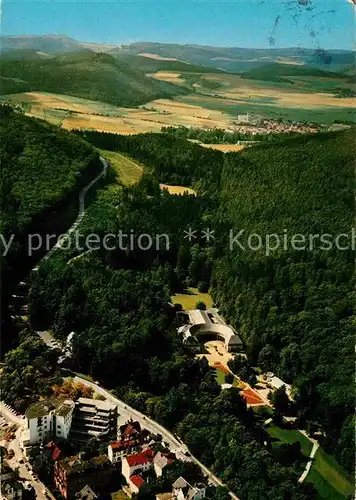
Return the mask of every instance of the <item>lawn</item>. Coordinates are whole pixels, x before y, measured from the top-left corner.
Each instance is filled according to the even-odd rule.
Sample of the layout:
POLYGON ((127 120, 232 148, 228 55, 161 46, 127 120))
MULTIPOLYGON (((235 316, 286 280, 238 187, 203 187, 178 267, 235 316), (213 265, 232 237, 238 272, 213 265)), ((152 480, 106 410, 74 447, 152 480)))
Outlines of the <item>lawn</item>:
POLYGON ((222 370, 220 368, 216 368, 215 370, 216 374, 216 380, 219 385, 221 385, 225 383, 225 379, 226 373, 222 370))
POLYGON ((172 304, 181 304, 184 310, 196 309, 196 303, 201 301, 205 304, 207 308, 212 307, 213 303, 212 296, 208 293, 200 293, 197 288, 190 287, 183 292, 185 293, 180 294, 176 294, 171 297, 172 304))
POLYGON ((310 472, 305 480, 314 484, 314 485, 318 492, 320 499, 327 500, 344 500, 352 497, 354 490, 352 479, 347 474, 331 455, 328 454, 319 448, 315 456, 315 460, 310 472))
POLYGON ((270 436, 279 440, 286 443, 293 443, 297 441, 301 442, 301 449, 303 454, 307 457, 309 456, 312 449, 312 444, 299 430, 295 429, 284 429, 272 424, 267 427, 267 431, 270 436))
MULTIPOLYGON (((319 496, 319 500, 344 500, 350 498, 354 490, 353 483, 347 474, 331 455, 329 455, 319 448, 315 456, 313 465, 305 480, 313 484, 317 491, 319 496)), ((295 429, 283 429, 273 424, 266 429, 269 435, 283 442, 293 443, 300 440, 303 455, 309 456, 312 448, 312 444, 305 436, 295 429)))
POLYGON ((140 179, 144 168, 129 158, 119 153, 105 150, 101 150, 102 156, 111 162, 112 166, 116 173, 118 182, 123 185, 128 186, 137 183, 140 179))

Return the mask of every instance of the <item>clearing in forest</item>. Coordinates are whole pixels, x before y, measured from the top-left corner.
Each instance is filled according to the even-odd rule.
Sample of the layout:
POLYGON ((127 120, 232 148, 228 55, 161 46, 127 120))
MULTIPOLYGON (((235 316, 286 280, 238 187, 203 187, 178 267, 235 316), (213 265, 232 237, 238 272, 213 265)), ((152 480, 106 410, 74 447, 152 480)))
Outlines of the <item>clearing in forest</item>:
POLYGON ((208 144, 200 143, 199 145, 206 148, 211 149, 213 149, 221 151, 225 153, 228 152, 237 152, 241 151, 246 148, 245 147, 244 145, 232 144, 208 144))
POLYGON ((163 190, 168 190, 169 193, 173 195, 179 195, 188 194, 196 196, 196 190, 195 192, 192 188, 181 186, 170 185, 164 184, 160 184, 160 189, 163 190))
POLYGON ((142 176, 143 171, 143 167, 134 161, 118 152, 109 151, 105 150, 101 150, 102 156, 110 162, 117 175, 118 182, 126 186, 129 186, 138 182, 142 176))
POLYGON ((190 287, 186 289, 183 293, 179 294, 174 294, 171 298, 171 302, 174 304, 181 304, 184 310, 188 310, 195 309, 197 302, 204 302, 207 308, 212 307, 213 303, 212 296, 208 293, 200 293, 197 288, 190 287))

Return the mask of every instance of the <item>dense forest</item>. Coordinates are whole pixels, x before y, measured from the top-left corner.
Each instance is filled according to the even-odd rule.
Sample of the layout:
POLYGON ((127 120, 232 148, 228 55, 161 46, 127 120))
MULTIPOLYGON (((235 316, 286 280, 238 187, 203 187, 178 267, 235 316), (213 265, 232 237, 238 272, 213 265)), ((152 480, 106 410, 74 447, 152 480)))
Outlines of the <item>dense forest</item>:
POLYGON ((192 452, 221 477, 242 499, 270 500, 302 500, 316 498, 311 485, 296 482, 302 458, 289 452, 294 466, 286 466, 286 457, 277 460, 271 451, 259 416, 247 409, 237 389, 221 392, 205 360, 197 360, 184 351, 176 334, 174 320, 177 307, 170 306, 170 295, 189 286, 211 287, 215 303, 243 337, 249 357, 246 373, 252 378, 251 365, 274 371, 293 385, 296 411, 301 425, 323 430, 322 444, 351 472, 353 465, 353 351, 354 325, 352 321, 354 263, 351 251, 332 249, 295 250, 279 248, 266 254, 265 249, 244 251, 235 244, 230 250, 229 232, 246 231, 239 241, 246 246, 247 234, 294 234, 349 233, 353 224, 354 155, 353 131, 289 138, 268 145, 262 144, 239 153, 224 154, 208 150, 169 134, 149 134, 128 137, 92 132, 77 133, 97 147, 126 153, 148 165, 139 184, 128 188, 113 185, 102 190, 96 201, 89 208, 81 226, 82 235, 127 233, 168 234, 170 245, 144 251, 135 246, 128 248, 69 249, 58 252, 33 274, 30 301, 31 322, 35 329, 53 328, 58 337, 63 339, 74 330, 74 365, 77 370, 92 375, 132 405, 176 432, 188 445, 192 452), (172 196, 158 188, 160 182, 194 187, 199 195, 172 196), (190 243, 183 235, 189 226, 201 234, 202 229, 209 227, 215 230, 215 242, 208 243, 200 238, 190 243))
POLYGON ((223 162, 223 152, 204 149, 198 145, 176 136, 168 132, 160 134, 151 133, 129 136, 101 132, 87 131, 74 131, 78 135, 97 147, 103 149, 123 152, 142 162, 150 169, 152 177, 159 182, 173 185, 192 186, 201 194, 209 192, 210 198, 215 198, 218 190, 223 162))
MULTIPOLYGON (((214 299, 228 320, 236 326, 243 338, 252 361, 263 369, 276 371, 282 378, 294 385, 299 418, 308 425, 320 426, 325 434, 323 441, 325 447, 334 452, 342 465, 351 471, 353 467, 353 361, 352 349, 354 332, 353 315, 353 275, 354 263, 351 246, 347 251, 331 248, 317 236, 312 250, 279 249, 266 256, 263 248, 259 251, 242 251, 238 248, 229 249, 229 232, 244 229, 244 245, 249 234, 257 233, 265 239, 266 234, 277 233, 282 241, 284 234, 290 238, 295 234, 329 235, 326 239, 345 233, 351 238, 354 204, 353 196, 355 144, 352 130, 339 133, 329 133, 279 140, 277 144, 255 146, 241 153, 222 155, 218 152, 208 155, 194 144, 185 143, 169 134, 158 135, 150 134, 127 138, 105 134, 86 133, 84 137, 98 146, 124 151, 150 166, 157 181, 174 183, 195 186, 203 199, 210 198, 204 217, 217 233, 215 245, 210 248, 213 261, 212 291, 214 299)), ((339 243, 345 245, 345 237, 339 243)))
POLYGON ((96 100, 119 106, 136 106, 158 98, 165 98, 187 93, 187 90, 168 83, 159 81, 145 76, 144 72, 121 61, 108 54, 96 53, 89 51, 83 51, 77 53, 60 55, 47 59, 10 60, 6 59, 0 60, 1 86, 1 94, 34 91, 44 91, 69 95, 92 100, 96 100))
MULTIPOLYGON (((13 291, 16 284, 39 258, 40 252, 35 252, 31 259, 28 250, 28 234, 38 233, 42 235, 48 232, 59 234, 68 228, 68 224, 77 216, 79 190, 101 171, 102 166, 97 154, 91 146, 69 133, 35 119, 29 118, 7 106, 0 106, 1 123, 0 127, 1 157, 0 200, 1 219, 0 226, 2 238, 1 258, 2 306, 2 321, 6 319, 9 296, 13 291)), ((4 330, 2 340, 6 337, 4 330)))
POLYGON ((103 248, 73 256, 73 250, 59 252, 43 264, 34 275, 30 299, 32 325, 39 330, 53 325, 58 337, 63 339, 71 329, 76 332, 74 339, 74 360, 76 369, 93 376, 115 392, 129 404, 144 412, 179 434, 188 444, 192 452, 217 473, 242 499, 251 498, 271 500, 293 498, 303 500, 315 498, 311 485, 299 485, 297 481, 299 466, 295 471, 276 461, 262 443, 268 438, 262 428, 262 421, 247 409, 237 389, 222 394, 206 360, 196 360, 182 348, 180 340, 176 335, 174 321, 176 309, 169 304, 171 293, 179 288, 210 277, 213 258, 213 248, 202 245, 181 245, 182 229, 189 225, 199 230, 212 208, 204 197, 185 196, 172 196, 159 190, 157 182, 148 175, 136 186, 124 189, 111 187, 103 192, 96 203, 92 204, 83 222, 82 233, 129 232, 129 228, 147 233, 165 232, 172 235, 172 246, 160 252, 146 252, 138 250, 107 250, 103 248))
POLYGON ((231 250, 228 244, 220 249, 221 254, 214 265, 212 287, 214 296, 226 316, 238 329, 242 335, 253 362, 262 368, 276 371, 281 377, 295 386, 300 417, 320 425, 326 434, 324 445, 335 453, 339 460, 350 472, 353 468, 354 458, 353 440, 354 434, 353 407, 354 396, 353 357, 354 331, 354 256, 351 246, 351 230, 354 224, 354 164, 355 152, 354 130, 338 134, 321 134, 312 138, 307 136, 286 140, 277 145, 252 148, 241 155, 227 155, 222 175, 220 204, 217 220, 218 226, 238 233, 241 229, 245 230, 242 240, 245 247, 248 234, 258 233, 265 240, 265 234, 276 233, 281 237, 303 234, 308 238, 306 250, 280 248, 266 256, 265 247, 258 251, 244 251, 235 245, 231 250), (340 240, 341 249, 325 243, 342 234, 349 235, 340 240), (309 243, 309 234, 316 235, 312 249, 309 243), (327 235, 323 245, 322 234, 327 235))

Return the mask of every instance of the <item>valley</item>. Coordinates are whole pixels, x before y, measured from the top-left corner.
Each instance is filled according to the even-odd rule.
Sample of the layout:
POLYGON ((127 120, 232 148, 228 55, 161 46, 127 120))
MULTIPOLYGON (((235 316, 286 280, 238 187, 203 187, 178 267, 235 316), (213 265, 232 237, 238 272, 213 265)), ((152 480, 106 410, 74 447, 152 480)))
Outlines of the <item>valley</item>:
POLYGON ((83 42, 61 35, 3 37, 0 61, 1 167, 1 274, 2 344, 0 421, 1 455, 10 483, 25 492, 23 498, 108 498, 155 500, 352 500, 354 491, 354 259, 351 228, 354 222, 356 91, 352 50, 336 50, 218 47, 203 45, 149 42, 113 44, 83 42), (33 237, 42 243, 49 236, 67 244, 32 248, 33 237))

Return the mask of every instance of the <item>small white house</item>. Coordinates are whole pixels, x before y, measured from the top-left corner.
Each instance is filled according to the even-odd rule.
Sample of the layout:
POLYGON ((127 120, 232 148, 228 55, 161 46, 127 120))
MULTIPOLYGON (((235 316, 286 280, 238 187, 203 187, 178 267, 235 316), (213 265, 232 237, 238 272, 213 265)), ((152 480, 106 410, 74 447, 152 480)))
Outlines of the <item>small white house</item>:
POLYGON ((173 497, 178 500, 200 500, 206 496, 206 486, 203 484, 198 484, 194 486, 190 485, 181 475, 172 485, 173 490, 172 493, 173 497))
POLYGON ((162 476, 163 472, 163 469, 168 465, 174 462, 175 458, 175 455, 171 453, 163 453, 159 451, 155 456, 153 462, 154 470, 158 478, 162 476))

